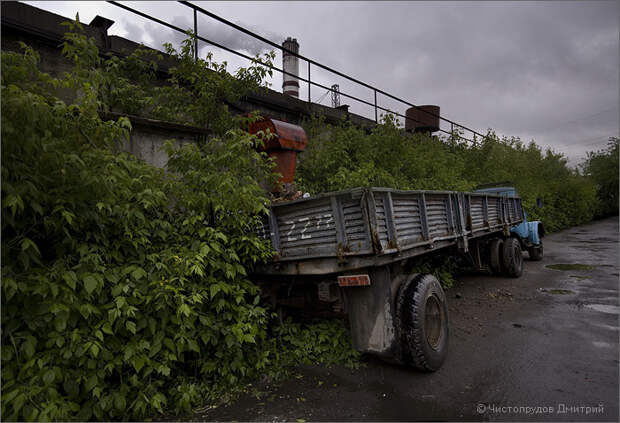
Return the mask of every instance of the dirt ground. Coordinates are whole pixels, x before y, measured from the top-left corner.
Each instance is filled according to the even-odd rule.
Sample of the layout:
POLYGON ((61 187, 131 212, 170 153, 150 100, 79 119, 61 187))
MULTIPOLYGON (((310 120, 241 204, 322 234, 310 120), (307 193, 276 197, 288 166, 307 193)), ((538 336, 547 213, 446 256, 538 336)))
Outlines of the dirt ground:
POLYGON ((525 420, 618 421, 619 380, 618 275, 618 218, 610 218, 550 235, 544 239, 545 258, 540 262, 525 260, 523 277, 517 279, 472 275, 459 278, 456 285, 447 291, 450 317, 450 342, 448 358, 441 369, 434 373, 423 373, 383 362, 370 356, 364 357, 362 368, 353 371, 338 367, 305 366, 296 371, 292 378, 275 386, 263 387, 259 398, 247 394, 229 406, 200 410, 181 419, 220 421, 407 421, 428 420, 525 420))

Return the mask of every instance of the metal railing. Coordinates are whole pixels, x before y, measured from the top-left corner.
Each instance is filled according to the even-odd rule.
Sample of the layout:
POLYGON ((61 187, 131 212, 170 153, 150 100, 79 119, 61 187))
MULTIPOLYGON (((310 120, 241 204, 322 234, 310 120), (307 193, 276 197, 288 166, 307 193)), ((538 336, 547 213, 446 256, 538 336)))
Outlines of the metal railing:
MULTIPOLYGON (((379 105, 377 99, 377 93, 420 111, 441 121, 449 123, 451 127, 450 131, 439 128, 439 131, 449 135, 476 144, 476 137, 483 139, 488 137, 466 126, 427 110, 353 77, 309 58, 287 49, 275 42, 217 15, 187 1, 179 1, 179 3, 193 10, 194 55, 198 58, 198 41, 202 41, 228 52, 251 61, 257 61, 257 59, 199 35, 198 28, 198 12, 279 50, 295 56, 307 63, 307 78, 292 74, 271 64, 258 62, 271 69, 304 82, 308 84, 308 103, 311 108, 311 87, 315 86, 334 93, 334 89, 311 80, 311 66, 322 69, 372 91, 374 95, 374 103, 339 90, 340 95, 374 108, 375 120, 378 124, 378 110, 415 122, 419 121, 379 105), (473 139, 466 138, 458 132, 459 129, 473 134, 473 139)), ((109 0, 108 3, 181 33, 186 34, 186 30, 116 1, 109 0)))

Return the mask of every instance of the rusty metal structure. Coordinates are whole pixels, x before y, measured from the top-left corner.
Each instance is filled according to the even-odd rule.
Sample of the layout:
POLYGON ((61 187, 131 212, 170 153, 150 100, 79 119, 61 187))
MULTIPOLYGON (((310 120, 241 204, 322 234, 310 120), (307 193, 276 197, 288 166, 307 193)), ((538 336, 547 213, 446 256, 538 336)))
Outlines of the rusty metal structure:
POLYGON ((422 133, 431 133, 439 131, 440 127, 440 107, 435 105, 423 105, 416 108, 410 108, 406 110, 405 130, 409 132, 422 133))
POLYGON ((281 174, 280 182, 284 184, 292 183, 294 178, 297 160, 297 154, 304 151, 307 143, 307 138, 304 130, 299 126, 274 119, 263 119, 263 120, 250 124, 249 131, 252 134, 260 134, 259 136, 263 141, 263 145, 260 149, 268 154, 276 162, 275 172, 281 174))

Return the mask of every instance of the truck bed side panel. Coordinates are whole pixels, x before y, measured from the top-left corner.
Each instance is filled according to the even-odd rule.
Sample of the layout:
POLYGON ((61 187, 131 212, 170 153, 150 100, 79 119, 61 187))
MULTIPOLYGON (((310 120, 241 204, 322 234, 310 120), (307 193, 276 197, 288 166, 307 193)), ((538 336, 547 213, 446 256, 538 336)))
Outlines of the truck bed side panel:
MULTIPOLYGON (((338 271, 338 263, 354 257, 370 260, 388 255, 401 255, 412 249, 419 255, 420 246, 431 249, 456 243, 458 239, 475 237, 500 231, 523 220, 523 212, 520 198, 502 196, 486 193, 460 193, 444 191, 404 191, 381 188, 357 189, 325 194, 310 198, 272 205, 270 217, 256 230, 263 239, 270 239, 277 253, 272 263, 319 259, 334 260, 334 271, 338 271)), ((330 268, 323 261, 321 267, 330 268)))

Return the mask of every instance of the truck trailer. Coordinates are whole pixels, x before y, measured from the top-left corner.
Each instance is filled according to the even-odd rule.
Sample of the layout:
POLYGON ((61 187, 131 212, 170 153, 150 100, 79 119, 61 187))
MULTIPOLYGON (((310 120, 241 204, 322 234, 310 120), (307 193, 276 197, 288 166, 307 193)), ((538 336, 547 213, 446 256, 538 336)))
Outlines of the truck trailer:
MULTIPOLYGON (((260 286, 263 297, 278 311, 297 309, 307 314, 348 319, 354 346, 359 352, 373 354, 389 361, 412 366, 425 371, 436 371, 446 358, 449 334, 449 319, 445 294, 441 284, 432 274, 410 273, 411 262, 421 257, 432 259, 436 255, 452 256, 468 262, 475 268, 510 277, 519 277, 523 270, 522 250, 528 250, 533 259, 542 259, 542 223, 526 222, 521 200, 513 187, 477 192, 430 191, 407 191, 376 187, 357 188, 286 201, 272 203, 269 214, 256 230, 261 239, 270 241, 275 253, 270 261, 257 267, 252 278, 260 286)), ((270 134, 262 148, 275 160, 284 184, 293 181, 295 156, 305 148, 306 136, 300 127, 271 119, 255 124, 250 133, 270 134)))
POLYGON ((253 277, 274 307, 313 309, 327 315, 342 315, 348 318, 354 347, 360 352, 373 354, 387 360, 429 371, 438 369, 446 357, 449 331, 446 297, 440 282, 430 274, 407 274, 408 262, 417 257, 438 254, 453 254, 467 260, 477 268, 511 277, 520 277, 523 267, 522 244, 519 233, 511 230, 525 220, 520 198, 516 195, 504 195, 490 192, 406 191, 384 188, 356 188, 271 205, 269 216, 257 230, 260 237, 270 241, 275 251, 273 259, 257 268, 253 277))

